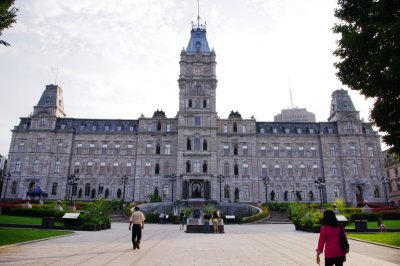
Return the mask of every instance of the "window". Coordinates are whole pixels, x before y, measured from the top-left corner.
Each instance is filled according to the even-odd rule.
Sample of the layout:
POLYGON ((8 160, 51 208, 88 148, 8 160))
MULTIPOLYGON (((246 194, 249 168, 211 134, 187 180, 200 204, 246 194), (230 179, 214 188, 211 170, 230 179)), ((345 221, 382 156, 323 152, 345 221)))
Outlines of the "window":
POLYGON ((189 99, 188 102, 188 108, 192 108, 192 99, 189 99))
POLYGON ((34 162, 33 169, 33 173, 38 173, 39 171, 39 163, 40 163, 38 159, 37 158, 34 162))
POLYGON ((100 174, 104 175, 105 173, 106 166, 105 168, 106 164, 104 161, 100 163, 100 174))
POLYGON ((228 133, 228 125, 224 124, 226 125, 223 125, 223 131, 224 133, 228 133))
POLYGON ((160 155, 160 144, 156 144, 156 155, 160 155))
POLYGON ((42 150, 42 141, 38 141, 36 147, 36 152, 41 152, 42 150))
POLYGON ((18 152, 24 152, 24 145, 25 147, 24 143, 25 144, 22 140, 22 142, 20 142, 18 148, 18 152))
POLYGON ((266 146, 261 146, 260 148, 261 152, 261 156, 266 157, 267 153, 266 150, 266 146))
POLYGON ((186 160, 186 173, 190 173, 191 171, 191 163, 189 159, 187 162, 186 160))
POLYGON ((40 120, 40 126, 45 126, 46 124, 46 118, 45 117, 41 117, 40 120))
POLYGON ((360 175, 359 174, 359 170, 358 165, 357 163, 353 163, 352 167, 353 171, 353 175, 356 176, 360 175))
POLYGON ((224 176, 229 176, 230 175, 230 171, 229 166, 230 168, 229 162, 224 162, 224 176))
POLYGON ((289 158, 292 157, 292 148, 290 147, 286 147, 287 158, 288 156, 289 158))
POLYGON ((301 146, 297 149, 299 149, 299 155, 300 157, 304 157, 305 156, 304 147, 301 146))
POLYGON ((148 123, 147 126, 147 130, 148 132, 152 132, 153 130, 153 124, 152 123, 148 123))
POLYGON ((108 125, 107 124, 104 128, 105 131, 109 131, 110 130, 110 126, 108 125))
POLYGON ((249 165, 246 163, 244 163, 243 166, 243 175, 248 176, 249 174, 249 165))
POLYGON ((311 156, 313 157, 317 157, 316 147, 312 146, 311 149, 311 156))
POLYGON ((102 183, 100 183, 98 187, 98 195, 102 195, 104 190, 104 184, 102 183))
POLYGON ((203 151, 207 151, 208 147, 207 142, 207 140, 203 140, 203 151))
POLYGON ((75 162, 74 167, 74 173, 79 173, 80 166, 80 162, 75 162))
POLYGON ((166 144, 165 147, 165 154, 167 155, 171 154, 171 145, 170 144, 166 144))
POLYGON ((277 134, 278 131, 277 128, 273 128, 272 130, 274 134, 277 134))
POLYGON ((14 194, 12 195, 16 194, 17 188, 17 182, 15 181, 12 182, 11 190, 11 194, 14 194))
POLYGON ((108 146, 107 144, 103 144, 102 147, 102 155, 106 155, 107 154, 107 150, 108 146))
POLYGON ((350 148, 351 154, 351 156, 357 156, 356 146, 355 148, 355 146, 351 146, 350 148))
POLYGON ((338 176, 337 167, 337 165, 335 164, 333 164, 331 170, 332 177, 333 176, 338 176))
POLYGON ((145 167, 145 175, 148 176, 150 175, 150 169, 151 165, 150 162, 146 162, 145 167))
POLYGON ((149 196, 150 190, 149 185, 146 184, 144 187, 144 196, 149 196))
POLYGON ((194 138, 194 150, 199 151, 200 150, 201 144, 199 143, 201 143, 200 139, 196 138, 195 140, 194 138))
POLYGON ((314 134, 314 129, 310 128, 309 131, 310 134, 314 134))
POLYGON ((261 128, 259 129, 260 133, 265 133, 265 129, 263 128, 261 128))
POLYGON ((63 143, 62 142, 58 142, 57 145, 57 153, 62 153, 63 151, 63 143))
POLYGON ((229 199, 230 197, 230 189, 229 185, 225 185, 224 188, 224 197, 225 199, 229 199))
POLYGON ((249 188, 247 185, 243 187, 243 193, 244 199, 249 199, 250 197, 249 188))
POLYGON ((158 122, 157 125, 157 131, 161 131, 162 126, 161 128, 161 122, 158 122))
POLYGON ((97 125, 92 125, 92 131, 96 131, 97 129, 97 125))
POLYGON ((83 144, 79 143, 77 145, 77 149, 76 153, 79 154, 83 153, 82 152, 82 150, 83 144))
POLYGON ((171 132, 171 124, 167 124, 166 126, 166 130, 167 132, 171 132))
POLYGON ((166 176, 170 175, 170 171, 169 164, 170 163, 166 162, 164 164, 164 175, 166 176))
POLYGON ((204 161, 202 167, 202 171, 203 173, 207 173, 208 171, 208 166, 206 161, 204 161))
POLYGON ((314 177, 318 177, 318 167, 315 163, 313 166, 313 175, 314 177))
POLYGON ((86 170, 87 174, 91 175, 93 172, 93 162, 89 161, 87 164, 87 169, 86 170))
POLYGON ((134 126, 129 126, 129 131, 132 132, 134 131, 134 126))
POLYGON ((122 126, 118 125, 120 126, 117 126, 117 131, 121 131, 122 130, 122 126))
POLYGON ((93 155, 95 152, 95 144, 91 143, 89 145, 89 154, 93 155))
POLYGON ((191 150, 191 139, 189 138, 187 138, 187 150, 191 150))
POLYGON ((369 157, 373 157, 374 155, 373 149, 370 145, 368 148, 368 155, 369 157))
POLYGON ((158 163, 156 163, 155 166, 155 175, 159 175, 160 171, 160 167, 158 163))
POLYGON ((336 186, 334 188, 334 196, 335 198, 339 198, 340 197, 339 188, 340 187, 336 186))
POLYGON ((261 169, 261 175, 265 177, 266 177, 268 173, 267 172, 267 165, 266 164, 262 164, 261 169))
POLYGON ((224 156, 229 156, 229 146, 228 145, 224 145, 224 156))
POLYGON ((126 175, 130 176, 132 171, 132 166, 131 162, 127 162, 126 167, 126 175))
POLYGON ((120 153, 120 144, 115 144, 114 149, 114 155, 119 155, 120 153))
POLYGON ((234 175, 237 176, 239 175, 238 165, 236 163, 234 166, 234 175))
POLYGON ((375 164, 371 163, 370 168, 370 173, 372 177, 375 177, 376 175, 376 169, 375 164))
POLYGON ((196 126, 200 126, 201 124, 201 117, 196 116, 195 118, 194 116, 194 125, 196 126))
POLYGON ((205 99, 203 99, 203 108, 207 108, 207 100, 205 99))
POLYGON ((166 183, 163 187, 163 196, 164 198, 168 197, 169 193, 169 187, 166 183))
POLYGON ((18 174, 21 170, 21 160, 18 159, 16 162, 15 167, 15 172, 18 172, 18 174))
POLYGON ((196 109, 200 109, 201 104, 200 99, 195 99, 195 107, 196 109))
POLYGON ((285 128, 285 134, 289 134, 290 133, 290 129, 289 128, 285 128))
POLYGON ((288 166, 288 175, 289 177, 293 177, 293 167, 290 163, 288 166))
POLYGON ((374 192, 374 198, 380 198, 379 189, 376 185, 374 188, 373 194, 374 192))
POLYGON ((194 173, 200 173, 200 162, 197 160, 196 159, 193 163, 194 173))
POLYGON ((60 173, 60 161, 56 161, 55 164, 54 173, 60 173))
POLYGON ((302 177, 306 177, 306 169, 304 164, 301 164, 300 167, 300 176, 302 177))
POLYGON ((152 145, 149 143, 147 143, 146 146, 146 155, 150 155, 151 153, 152 145))
POLYGON ((53 195, 57 195, 57 186, 58 186, 57 182, 54 182, 52 186, 52 190, 51 194, 53 195))
POLYGON ((234 155, 237 156, 238 154, 238 147, 235 143, 234 148, 234 155))
POLYGON ((233 132, 237 132, 237 124, 235 121, 233 124, 233 132))
POLYGON ((246 133, 246 125, 242 125, 242 133, 246 133))
POLYGON ((119 166, 118 162, 114 162, 113 165, 113 171, 112 169, 113 175, 117 175, 118 173, 118 166, 119 166))
POLYGON ((330 152, 331 157, 332 156, 336 156, 336 150, 335 146, 330 146, 330 150, 329 148, 330 152))
POLYGON ((85 191, 84 195, 87 197, 90 196, 90 183, 86 183, 85 187, 85 191))
POLYGON ((243 145, 242 148, 243 157, 244 156, 248 156, 248 149, 247 145, 243 145))
POLYGON ((127 155, 133 155, 133 145, 132 144, 128 144, 127 147, 127 155))
POLYGON ((274 146, 273 149, 273 156, 275 157, 279 157, 279 147, 278 146, 274 146))
POLYGON ((302 134, 302 129, 301 128, 297 128, 297 132, 298 134, 302 134))
POLYGON ((276 173, 274 173, 276 177, 279 177, 281 175, 280 172, 280 166, 277 164, 275 164, 274 168, 275 172, 276 173))

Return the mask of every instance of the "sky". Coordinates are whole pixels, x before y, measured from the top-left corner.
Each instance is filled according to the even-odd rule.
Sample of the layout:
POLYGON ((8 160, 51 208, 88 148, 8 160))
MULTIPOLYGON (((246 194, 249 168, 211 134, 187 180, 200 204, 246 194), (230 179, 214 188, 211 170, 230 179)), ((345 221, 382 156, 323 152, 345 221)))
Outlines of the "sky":
MULTIPOLYGON (((150 118, 157 109, 163 109, 169 118, 175 117, 178 110, 178 83, 180 51, 188 45, 192 21, 196 21, 198 9, 196 0, 24 0, 17 0, 15 5, 18 9, 17 22, 13 27, 3 32, 2 39, 10 43, 10 47, 0 46, 0 93, 1 103, 0 136, 0 154, 7 156, 9 150, 13 127, 19 124, 19 118, 30 116, 47 84, 57 84, 63 88, 64 110, 69 118, 137 119, 142 115, 150 118)), ((349 89, 337 79, 334 63, 339 60, 332 55, 340 36, 333 34, 331 29, 336 21, 333 10, 338 7, 335 0, 200 0, 200 17, 207 22, 207 37, 209 46, 215 49, 217 64, 217 111, 220 118, 227 118, 231 110, 239 111, 244 119, 254 116, 259 121, 273 121, 275 115, 283 109, 291 106, 290 88, 292 92, 293 105, 315 113, 318 122, 326 122, 329 115, 331 95, 335 89, 349 89)), ((367 121, 373 101, 354 91, 348 91, 361 117, 367 121)))

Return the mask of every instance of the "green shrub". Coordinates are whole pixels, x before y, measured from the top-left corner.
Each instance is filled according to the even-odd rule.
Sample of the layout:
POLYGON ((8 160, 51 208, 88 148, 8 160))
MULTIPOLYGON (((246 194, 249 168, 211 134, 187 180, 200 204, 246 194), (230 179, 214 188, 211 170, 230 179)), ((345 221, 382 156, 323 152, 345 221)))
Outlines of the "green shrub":
POLYGON ((250 223, 261 220, 265 218, 269 215, 269 209, 266 207, 262 207, 260 212, 252 216, 248 217, 244 219, 241 220, 246 223, 250 223))
POLYGON ((149 194, 150 198, 150 202, 152 203, 157 202, 162 202, 162 200, 159 194, 149 194))
POLYGON ((377 221, 381 216, 381 214, 379 213, 372 213, 374 212, 367 213, 363 213, 359 212, 361 213, 351 213, 348 215, 345 216, 348 217, 349 221, 349 222, 353 222, 356 220, 362 220, 373 221, 377 221))
POLYGON ((400 220, 400 211, 381 211, 383 212, 379 212, 379 213, 384 220, 400 220))
POLYGON ((30 217, 40 217, 38 218, 47 217, 55 217, 56 210, 50 209, 30 208, 12 208, 9 215, 21 216, 30 217))

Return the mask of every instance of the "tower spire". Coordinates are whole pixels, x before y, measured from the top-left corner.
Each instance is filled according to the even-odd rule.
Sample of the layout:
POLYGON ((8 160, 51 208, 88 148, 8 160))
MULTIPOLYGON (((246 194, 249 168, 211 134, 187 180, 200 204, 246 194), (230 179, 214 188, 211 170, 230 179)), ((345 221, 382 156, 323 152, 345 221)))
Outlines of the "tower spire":
POLYGON ((200 17, 199 13, 200 11, 199 4, 199 0, 197 0, 198 6, 198 14, 197 18, 198 22, 198 29, 200 26, 200 17))

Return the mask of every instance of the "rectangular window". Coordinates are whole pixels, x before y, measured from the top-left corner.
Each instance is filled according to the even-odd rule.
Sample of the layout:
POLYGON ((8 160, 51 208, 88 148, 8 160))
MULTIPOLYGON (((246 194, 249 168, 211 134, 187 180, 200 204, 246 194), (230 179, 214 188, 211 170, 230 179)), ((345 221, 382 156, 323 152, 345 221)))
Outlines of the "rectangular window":
POLYGON ((263 164, 261 170, 261 175, 265 177, 266 177, 268 173, 267 172, 267 165, 263 164))
POLYGON ((335 146, 330 146, 330 155, 332 156, 336 156, 336 150, 335 146))
POLYGON ((317 165, 313 165, 313 175, 314 177, 318 177, 318 166, 317 165))
POLYGON ((300 168, 300 176, 302 177, 306 177, 306 170, 305 165, 301 165, 300 168))
POLYGON ((42 148, 42 141, 38 141, 36 147, 36 152, 41 152, 42 148))
POLYGON ((301 146, 298 148, 299 152, 299 157, 304 157, 305 156, 304 147, 301 146))
POLYGON ((89 145, 89 154, 92 155, 95 153, 95 144, 91 143, 89 145))
POLYGON ((368 155, 369 157, 373 157, 374 155, 373 149, 370 145, 368 148, 368 155))
POLYGON ((246 125, 242 125, 242 133, 246 133, 246 125))
POLYGON ((56 161, 55 164, 54 173, 60 173, 60 161, 56 161))
POLYGON ((152 130, 153 132, 153 126, 150 122, 148 125, 147 123, 147 131, 151 132, 152 130))
POLYGON ((275 165, 274 170, 275 170, 274 173, 275 171, 275 176, 278 177, 281 175, 280 172, 280 166, 279 165, 275 165))
POLYGON ((338 176, 337 167, 335 164, 333 164, 331 170, 332 168, 332 173, 331 171, 333 177, 334 175, 335 177, 338 176))
POLYGON ((248 156, 248 149, 247 145, 243 145, 242 148, 243 157, 244 156, 248 156))
POLYGON ((351 146, 350 148, 351 154, 351 156, 357 156, 356 146, 355 148, 355 146, 351 146))
POLYGON ((288 175, 289 177, 293 177, 293 166, 292 165, 288 165, 288 175))
POLYGON ((266 146, 262 146, 260 147, 261 151, 261 156, 266 157, 267 153, 266 148, 266 146))
POLYGON ((134 126, 129 126, 129 131, 132 132, 134 131, 134 126))
POLYGON ((288 158, 292 157, 292 148, 290 147, 286 147, 287 157, 290 157, 288 158))
POLYGON ((146 145, 146 154, 148 155, 152 154, 151 153, 152 144, 148 143, 146 145))
POLYGON ((40 164, 39 160, 35 160, 34 162, 33 169, 33 173, 38 173, 39 171, 39 162, 40 164))
POLYGON ((167 132, 171 132, 171 124, 167 124, 166 126, 166 130, 167 132))
POLYGON ((87 174, 91 175, 93 172, 93 162, 88 162, 87 165, 87 169, 86 170, 87 174))
POLYGON ((118 162, 114 162, 113 165, 113 175, 117 175, 118 173, 118 162))
POLYGON ((230 174, 229 164, 230 163, 226 162, 224 164, 224 174, 225 176, 229 176, 230 174))
POLYGON ((376 168, 374 164, 371 164, 370 168, 371 176, 374 177, 376 176, 376 168))
POLYGON ((170 155, 171 153, 171 145, 170 144, 166 144, 165 147, 165 153, 166 155, 170 155))
POLYGON ((201 124, 201 117, 196 117, 198 116, 194 117, 194 125, 196 126, 200 126, 201 124))
POLYGON ((201 143, 200 139, 196 139, 198 138, 194 139, 194 150, 199 151, 201 148, 201 143))
POLYGON ((18 148, 18 152, 24 152, 24 148, 25 144, 24 146, 25 143, 24 142, 20 142, 18 148))
POLYGON ((15 166, 15 172, 18 172, 18 174, 21 170, 21 161, 19 160, 17 160, 15 166))
POLYGON ((126 165, 126 175, 130 176, 132 171, 132 165, 129 161, 126 165))
POLYGON ((317 157, 316 147, 312 146, 311 149, 311 156, 313 157, 317 157))
POLYGON ((145 167, 145 175, 148 176, 150 175, 150 169, 151 165, 150 162, 146 162, 145 167))
POLYGON ((119 155, 120 153, 120 144, 115 144, 114 151, 114 155, 119 155))
POLYGON ((200 162, 196 160, 193 162, 194 172, 195 173, 200 173, 200 162))
POLYGON ((273 148, 273 153, 274 157, 279 157, 279 147, 275 146, 273 148))
POLYGON ((102 147, 102 155, 106 155, 108 151, 108 145, 107 144, 103 144, 102 147))
POLYGON ((248 176, 249 174, 249 167, 247 163, 244 163, 243 166, 243 174, 244 176, 248 176))
POLYGON ((223 125, 223 131, 224 133, 228 133, 228 125, 223 125))
POLYGON ((83 145, 80 143, 78 143, 77 146, 77 154, 81 154, 82 153, 82 149, 83 145))
POLYGON ((101 162, 100 165, 100 174, 103 175, 105 174, 106 170, 106 163, 105 162, 101 162))
POLYGON ((97 129, 97 125, 92 125, 92 131, 96 131, 97 129))
POLYGON ((228 145, 224 145, 224 156, 229 156, 229 146, 228 145))

